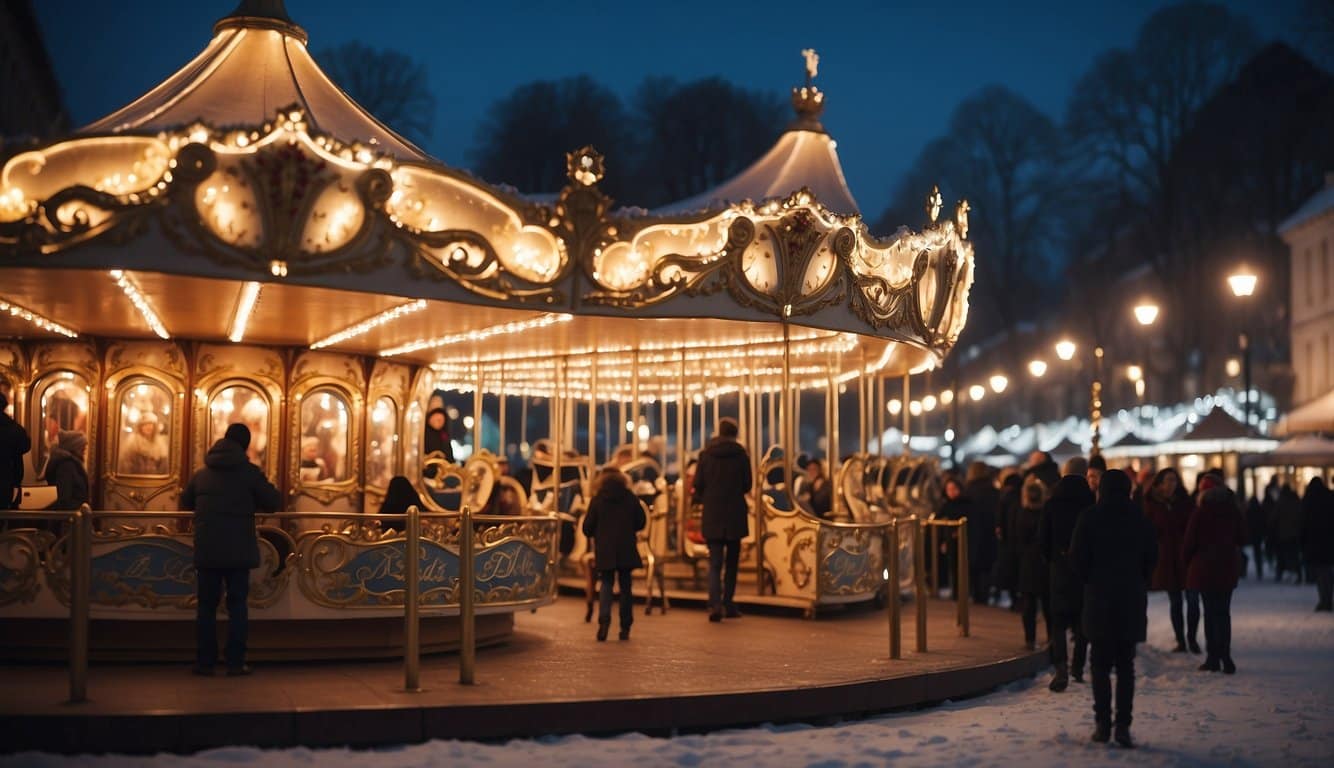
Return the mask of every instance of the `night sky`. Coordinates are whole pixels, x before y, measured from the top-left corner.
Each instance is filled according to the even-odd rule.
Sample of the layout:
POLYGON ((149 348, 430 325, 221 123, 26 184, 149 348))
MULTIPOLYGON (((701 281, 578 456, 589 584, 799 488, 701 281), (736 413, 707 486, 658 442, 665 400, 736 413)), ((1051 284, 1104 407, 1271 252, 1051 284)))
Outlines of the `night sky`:
MULTIPOLYGON (((1131 43, 1140 24, 1163 0, 1092 2, 981 1, 868 3, 620 2, 528 2, 505 0, 460 3, 426 0, 287 0, 288 13, 309 32, 313 51, 355 39, 375 47, 393 47, 426 63, 437 102, 433 137, 423 148, 448 164, 466 167, 480 118, 491 104, 522 82, 587 73, 628 99, 646 75, 670 75, 682 81, 716 74, 741 85, 784 93, 804 77, 800 48, 814 47, 821 56, 818 84, 826 93, 825 126, 837 140, 848 181, 867 218, 876 218, 924 142, 943 131, 954 105, 987 83, 998 82, 1018 91, 1058 119, 1076 80, 1100 51, 1131 43)), ((141 0, 128 2, 36 0, 37 11, 73 121, 82 126, 127 103, 180 67, 207 44, 213 22, 233 9, 237 0, 141 0)), ((1298 0, 1226 0, 1226 5, 1250 17, 1262 39, 1293 38, 1298 32, 1298 0)))

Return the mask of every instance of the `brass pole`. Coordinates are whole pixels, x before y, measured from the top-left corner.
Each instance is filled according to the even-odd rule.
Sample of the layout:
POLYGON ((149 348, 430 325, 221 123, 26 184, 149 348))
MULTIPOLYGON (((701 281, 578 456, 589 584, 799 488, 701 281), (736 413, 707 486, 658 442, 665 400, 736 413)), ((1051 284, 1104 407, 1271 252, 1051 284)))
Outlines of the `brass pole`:
MULTIPOLYGON (((876 402, 874 409, 876 416, 877 430, 876 434, 877 448, 877 455, 882 457, 886 454, 884 443, 887 424, 886 426, 887 403, 886 378, 877 373, 874 377, 874 390, 876 402)), ((904 403, 903 406, 906 410, 908 404, 904 403)))
POLYGON ((925 576, 925 566, 923 554, 923 539, 921 527, 921 520, 914 515, 910 518, 913 526, 914 546, 915 593, 916 623, 916 650, 920 653, 927 652, 927 610, 925 576))
POLYGON ((967 516, 959 518, 957 539, 958 543, 957 608, 957 622, 960 636, 969 637, 969 566, 967 516))
POLYGON ((552 445, 553 453, 553 491, 554 495, 553 508, 555 513, 560 514, 561 492, 564 426, 563 422, 564 412, 564 389, 566 382, 566 370, 567 358, 562 357, 558 363, 558 368, 555 391, 555 396, 550 403, 553 407, 552 445))
POLYGON ((483 450, 482 438, 483 432, 483 408, 485 376, 480 361, 477 368, 476 385, 473 407, 473 453, 476 454, 483 450))
POLYGON ((689 448, 687 441, 687 422, 686 417, 689 406, 686 388, 686 363, 684 350, 682 352, 679 374, 680 396, 677 406, 677 449, 679 468, 678 485, 678 530, 683 537, 686 518, 690 510, 686 477, 689 448))
POLYGON ((667 443, 666 439, 668 431, 668 405, 665 390, 660 388, 658 391, 658 402, 660 410, 659 429, 662 438, 661 443, 661 452, 659 458, 664 475, 668 464, 667 443))
POLYGON ((910 374, 905 373, 903 377, 902 413, 903 417, 903 442, 902 451, 905 456, 910 453, 911 417, 911 410, 909 406, 911 399, 910 374))
MULTIPOLYGON (((780 443, 783 451, 782 456, 783 474, 786 492, 793 501, 792 471, 792 460, 795 449, 793 437, 794 426, 793 422, 794 414, 792 406, 790 366, 790 328, 785 318, 783 324, 783 361, 781 387, 781 395, 782 401, 780 443)), ((763 530, 760 530, 756 538, 757 542, 763 541, 763 530)), ((757 520, 762 520, 762 516, 757 513, 757 520)), ((757 504, 757 512, 762 508, 757 504)))
POLYGON ((88 650, 89 640, 90 586, 92 523, 92 513, 88 504, 83 504, 72 516, 68 548, 71 597, 70 602, 70 658, 69 683, 70 703, 77 703, 87 701, 88 650))
POLYGON ((507 424, 507 397, 505 387, 505 378, 504 361, 500 365, 498 384, 497 388, 498 392, 498 454, 501 458, 508 459, 508 453, 506 440, 507 434, 506 428, 507 424))
POLYGON ((941 556, 938 535, 938 526, 933 524, 928 519, 927 524, 930 529, 929 537, 931 546, 931 551, 930 564, 931 570, 929 580, 932 597, 938 597, 940 588, 939 579, 939 559, 941 556))
POLYGON ((866 353, 863 347, 861 355, 861 363, 858 378, 858 391, 859 445, 857 454, 869 453, 869 444, 868 440, 869 432, 868 419, 869 409, 867 398, 869 394, 866 370, 866 353))
POLYGON ((598 361, 596 351, 591 358, 590 369, 590 388, 588 422, 588 446, 590 469, 597 467, 596 421, 598 378, 598 361))
MULTIPOLYGON (((528 393, 523 391, 521 387, 520 393, 521 401, 521 419, 520 450, 523 451, 523 446, 528 444, 527 437, 527 416, 529 397, 528 393)), ((529 446, 529 453, 531 457, 531 446, 529 446)))
POLYGON ((420 672, 420 625, 419 618, 420 596, 420 510, 415 504, 407 509, 405 552, 405 581, 404 614, 405 619, 404 686, 407 692, 420 692, 419 676, 420 672))
POLYGON ((887 565, 888 575, 886 585, 886 597, 889 627, 889 653, 891 659, 901 659, 901 605, 899 589, 899 541, 898 520, 894 520, 888 525, 885 545, 885 561, 887 565))
POLYGON ((631 396, 633 413, 629 421, 633 423, 633 430, 630 435, 630 442, 635 446, 635 456, 639 454, 639 443, 638 428, 641 408, 640 395, 639 360, 639 350, 635 349, 632 356, 631 389, 631 396))
MULTIPOLYGON (((832 426, 828 452, 830 477, 831 481, 835 469, 839 468, 841 461, 841 395, 839 390, 840 386, 836 376, 831 378, 832 396, 831 418, 832 426)), ((841 364, 841 360, 836 360, 835 371, 841 364)))
POLYGON ((464 504, 461 511, 460 528, 460 574, 459 578, 461 623, 460 630, 460 661, 459 680, 460 684, 471 685, 475 682, 475 663, 476 649, 474 591, 475 587, 474 568, 474 537, 472 512, 469 505, 464 504))

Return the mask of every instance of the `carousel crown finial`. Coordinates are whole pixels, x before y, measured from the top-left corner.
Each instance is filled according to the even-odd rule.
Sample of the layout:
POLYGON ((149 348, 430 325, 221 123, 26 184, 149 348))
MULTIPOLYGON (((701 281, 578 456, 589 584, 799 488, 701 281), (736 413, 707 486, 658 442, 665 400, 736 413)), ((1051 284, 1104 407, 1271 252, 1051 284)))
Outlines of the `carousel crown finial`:
POLYGON ((286 10, 284 0, 240 0, 236 8, 228 15, 219 20, 214 27, 215 34, 221 30, 233 28, 244 27, 272 29, 297 38, 304 44, 309 40, 305 31, 291 19, 286 10))
POLYGON ((792 89, 792 104, 797 113, 797 119, 789 129, 809 130, 825 132, 819 120, 824 107, 824 94, 812 83, 818 73, 819 57, 814 49, 803 49, 801 53, 805 61, 806 80, 804 86, 792 89))

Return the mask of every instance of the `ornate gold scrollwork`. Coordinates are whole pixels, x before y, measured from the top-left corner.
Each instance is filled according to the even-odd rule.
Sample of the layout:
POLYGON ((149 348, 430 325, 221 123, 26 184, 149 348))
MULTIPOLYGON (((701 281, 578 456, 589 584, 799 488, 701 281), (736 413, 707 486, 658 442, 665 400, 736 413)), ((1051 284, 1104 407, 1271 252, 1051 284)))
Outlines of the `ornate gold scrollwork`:
POLYGON ((822 590, 824 594, 835 596, 869 594, 879 589, 883 581, 882 557, 878 554, 876 545, 883 535, 883 529, 877 526, 850 528, 830 528, 822 530, 820 560, 822 590))
POLYGON ((28 528, 18 528, 0 532, 0 606, 29 603, 35 599, 41 588, 39 576, 42 570, 42 564, 56 537, 49 532, 28 528))

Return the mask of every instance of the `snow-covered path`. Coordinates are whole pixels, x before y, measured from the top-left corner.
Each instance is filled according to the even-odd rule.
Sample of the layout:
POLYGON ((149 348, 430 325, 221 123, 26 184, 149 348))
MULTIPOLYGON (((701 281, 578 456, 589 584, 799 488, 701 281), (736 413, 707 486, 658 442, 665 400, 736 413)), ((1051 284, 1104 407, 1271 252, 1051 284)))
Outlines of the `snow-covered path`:
POLYGON ((1134 734, 1141 747, 1133 752, 1090 743, 1091 697, 1086 683, 1058 695, 1046 691, 1047 674, 990 695, 934 708, 823 727, 799 725, 773 726, 663 739, 634 734, 611 738, 559 737, 494 744, 442 741, 379 751, 218 749, 187 757, 63 757, 29 754, 0 759, 0 766, 80 765, 107 768, 135 765, 155 767, 240 765, 346 767, 487 765, 560 767, 765 765, 786 766, 963 765, 973 766, 1144 765, 1334 765, 1334 615, 1313 613, 1314 588, 1245 581, 1234 599, 1234 655, 1240 671, 1233 677, 1196 671, 1201 657, 1167 653, 1172 644, 1164 594, 1155 595, 1150 606, 1150 642, 1139 653, 1134 734))

